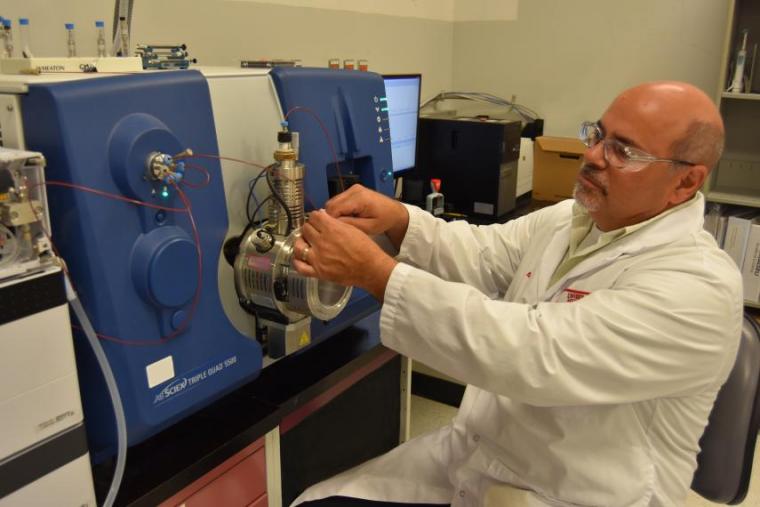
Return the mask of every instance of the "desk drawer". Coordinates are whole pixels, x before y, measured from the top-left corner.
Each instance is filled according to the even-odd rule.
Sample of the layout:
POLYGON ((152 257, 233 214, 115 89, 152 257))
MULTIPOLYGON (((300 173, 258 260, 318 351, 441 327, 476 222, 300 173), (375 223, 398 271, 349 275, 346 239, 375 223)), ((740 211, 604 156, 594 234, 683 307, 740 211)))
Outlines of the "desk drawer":
POLYGON ((256 504, 262 497, 266 497, 266 455, 263 437, 237 453, 160 504, 160 507, 174 507, 237 506, 243 507, 256 504))
POLYGON ((250 504, 248 507, 268 507, 268 496, 265 494, 257 500, 250 504))

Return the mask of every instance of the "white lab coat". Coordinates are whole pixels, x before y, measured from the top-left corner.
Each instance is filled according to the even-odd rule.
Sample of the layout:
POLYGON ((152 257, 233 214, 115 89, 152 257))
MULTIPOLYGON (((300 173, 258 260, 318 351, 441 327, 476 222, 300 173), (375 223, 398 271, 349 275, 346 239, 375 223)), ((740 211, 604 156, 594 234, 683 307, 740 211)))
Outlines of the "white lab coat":
POLYGON ((532 491, 525 505, 598 506, 667 506, 683 504, 695 468, 698 443, 715 397, 733 365, 740 335, 743 306, 741 277, 735 265, 703 228, 704 199, 700 193, 690 204, 605 247, 580 263, 551 287, 548 281, 568 248, 572 201, 566 201, 502 225, 472 227, 462 222, 446 223, 410 206, 410 224, 386 291, 381 317, 381 337, 385 345, 469 384, 456 419, 440 430, 409 441, 385 455, 308 489, 295 503, 336 495, 402 502, 484 505, 504 483, 532 491))

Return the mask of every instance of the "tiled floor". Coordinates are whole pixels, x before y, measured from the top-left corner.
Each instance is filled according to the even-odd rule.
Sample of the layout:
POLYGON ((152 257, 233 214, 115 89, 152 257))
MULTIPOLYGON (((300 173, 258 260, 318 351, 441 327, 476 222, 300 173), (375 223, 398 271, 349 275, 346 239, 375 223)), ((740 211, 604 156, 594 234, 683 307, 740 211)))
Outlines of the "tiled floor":
MULTIPOLYGON (((411 425, 410 432, 412 437, 416 436, 447 424, 456 414, 456 408, 423 398, 416 396, 411 396, 411 425)), ((760 507, 760 448, 757 448, 753 469, 753 476, 748 494, 744 501, 741 505, 749 507, 760 507)), ((695 493, 691 492, 684 507, 707 507, 719 505, 704 499, 695 493)))

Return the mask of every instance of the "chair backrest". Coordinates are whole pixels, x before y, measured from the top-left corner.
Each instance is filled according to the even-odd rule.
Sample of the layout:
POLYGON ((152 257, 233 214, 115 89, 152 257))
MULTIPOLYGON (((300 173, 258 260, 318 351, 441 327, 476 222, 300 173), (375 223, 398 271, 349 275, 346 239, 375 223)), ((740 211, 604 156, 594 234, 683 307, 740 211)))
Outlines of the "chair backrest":
POLYGON ((729 504, 740 503, 746 495, 750 479, 756 439, 760 422, 760 326, 750 317, 745 315, 741 340, 735 364, 728 379, 719 392, 700 443, 701 451, 697 458, 697 466, 691 487, 700 495, 714 502, 729 504))

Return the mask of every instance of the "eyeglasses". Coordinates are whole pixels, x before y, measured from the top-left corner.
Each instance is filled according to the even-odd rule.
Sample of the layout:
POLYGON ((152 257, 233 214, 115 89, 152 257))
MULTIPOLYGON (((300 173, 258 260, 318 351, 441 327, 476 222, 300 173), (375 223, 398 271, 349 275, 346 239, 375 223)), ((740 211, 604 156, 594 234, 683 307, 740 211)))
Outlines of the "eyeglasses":
POLYGON ((603 131, 598 123, 586 121, 581 124, 579 135, 580 140, 589 148, 594 148, 600 141, 603 145, 603 153, 606 162, 617 169, 629 171, 638 171, 650 164, 656 162, 663 162, 673 164, 679 164, 692 166, 696 164, 687 161, 672 159, 665 159, 657 157, 646 152, 623 143, 616 139, 605 139, 603 131))

